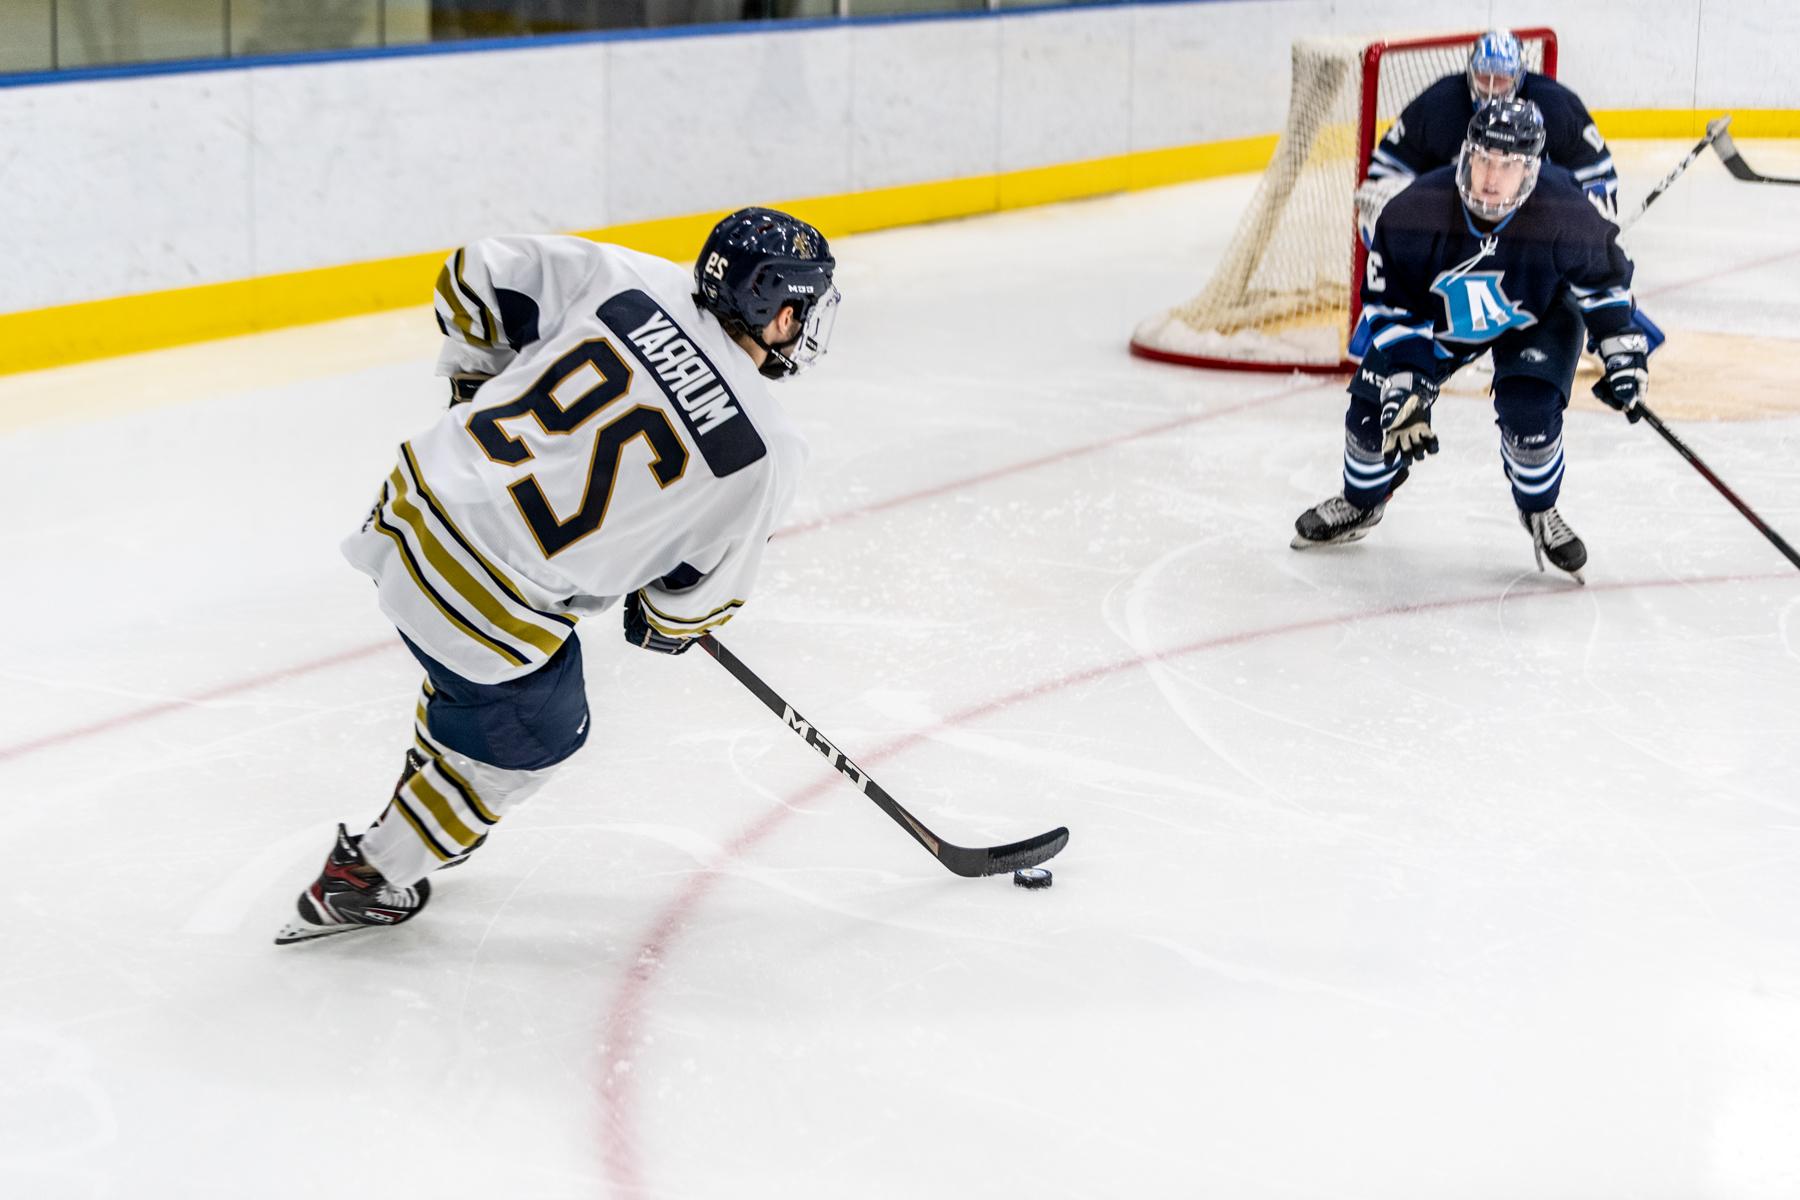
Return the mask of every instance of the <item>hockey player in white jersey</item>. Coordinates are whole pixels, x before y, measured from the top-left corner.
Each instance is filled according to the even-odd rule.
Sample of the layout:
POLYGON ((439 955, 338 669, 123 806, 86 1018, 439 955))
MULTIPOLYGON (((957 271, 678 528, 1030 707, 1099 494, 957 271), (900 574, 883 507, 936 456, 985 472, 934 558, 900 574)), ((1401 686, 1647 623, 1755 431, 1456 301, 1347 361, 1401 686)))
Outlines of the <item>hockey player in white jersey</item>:
POLYGON ((378 587, 380 605, 427 672, 402 776, 376 822, 359 836, 340 826, 322 874, 298 899, 299 917, 276 936, 283 943, 409 920, 430 898, 429 872, 461 862, 586 739, 588 720, 576 623, 622 603, 625 638, 637 647, 676 654, 730 619, 750 594, 765 547, 794 493, 806 446, 764 384, 804 369, 826 350, 838 300, 830 248, 815 228, 781 212, 752 208, 729 215, 710 233, 692 273, 664 259, 572 237, 503 237, 480 240, 450 254, 436 285, 436 318, 445 337, 438 370, 452 381, 452 406, 428 430, 404 443, 371 514, 343 551, 378 587))

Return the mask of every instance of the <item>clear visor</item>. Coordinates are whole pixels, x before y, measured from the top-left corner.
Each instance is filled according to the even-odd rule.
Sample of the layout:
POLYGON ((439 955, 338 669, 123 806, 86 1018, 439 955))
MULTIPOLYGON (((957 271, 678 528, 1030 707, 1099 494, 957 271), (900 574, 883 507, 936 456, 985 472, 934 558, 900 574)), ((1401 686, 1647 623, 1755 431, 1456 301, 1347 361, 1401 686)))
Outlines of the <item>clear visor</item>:
POLYGON ((1534 190, 1541 160, 1535 156, 1483 147, 1465 143, 1457 163, 1457 183, 1465 203, 1480 216, 1496 220, 1517 208, 1534 190))
POLYGON ((796 371, 809 367, 826 353, 834 329, 837 310, 841 295, 836 286, 831 286, 813 305, 805 318, 799 335, 790 348, 784 350, 784 354, 793 364, 796 371))
POLYGON ((1504 151, 1487 147, 1469 145, 1467 151, 1470 163, 1490 171, 1498 172, 1500 178, 1523 178, 1530 164, 1536 161, 1535 157, 1521 153, 1504 151))

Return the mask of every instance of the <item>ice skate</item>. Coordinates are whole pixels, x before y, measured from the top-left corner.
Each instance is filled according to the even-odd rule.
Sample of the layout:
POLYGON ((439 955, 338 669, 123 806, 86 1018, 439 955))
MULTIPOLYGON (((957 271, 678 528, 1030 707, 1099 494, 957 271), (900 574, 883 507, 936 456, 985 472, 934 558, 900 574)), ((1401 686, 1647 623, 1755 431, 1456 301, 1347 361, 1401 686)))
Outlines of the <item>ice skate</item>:
POLYGON ((1300 515, 1295 523, 1296 535, 1289 544, 1295 549, 1308 549, 1316 546, 1346 544, 1360 540, 1381 520, 1387 502, 1385 498, 1370 509, 1358 508, 1339 495, 1328 498, 1300 515))
POLYGON ((1587 560, 1585 544, 1553 507, 1540 513, 1519 513, 1521 525, 1532 535, 1538 568, 1541 573, 1545 568, 1545 561, 1570 575, 1579 583, 1586 584, 1581 571, 1587 560))
POLYGON ((358 846, 360 838, 349 835, 340 823, 335 844, 317 881, 297 898, 298 919, 283 927, 274 940, 279 945, 352 931, 358 928, 392 926, 406 921, 423 909, 430 897, 430 884, 425 879, 410 887, 395 888, 378 874, 364 875, 355 869, 367 866, 358 846))

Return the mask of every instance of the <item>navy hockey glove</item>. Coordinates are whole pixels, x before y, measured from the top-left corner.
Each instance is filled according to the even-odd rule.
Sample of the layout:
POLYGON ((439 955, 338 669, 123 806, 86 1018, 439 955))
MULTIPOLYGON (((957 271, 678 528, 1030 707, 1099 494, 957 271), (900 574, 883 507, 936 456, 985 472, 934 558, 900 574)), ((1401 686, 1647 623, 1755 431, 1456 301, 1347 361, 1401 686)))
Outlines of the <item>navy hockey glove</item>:
POLYGON ((451 397, 449 403, 449 408, 472 400, 480 386, 493 377, 491 375, 475 373, 455 373, 450 376, 451 397))
POLYGON ((1438 394, 1438 383, 1409 371, 1400 371, 1389 375, 1383 390, 1380 414, 1384 457, 1396 455, 1408 462, 1421 461, 1426 455, 1438 453, 1439 442, 1430 425, 1430 409, 1438 394))
POLYGON ((624 600, 624 636, 633 646, 668 654, 682 654, 694 644, 694 638, 665 635, 654 629, 649 623, 644 611, 641 592, 634 592, 624 600))
POLYGON ((1641 332, 1614 336, 1601 340, 1598 349, 1604 363, 1605 375, 1593 385, 1593 392, 1602 402, 1626 415, 1631 422, 1638 422, 1643 416, 1639 406, 1648 390, 1647 360, 1649 347, 1647 336, 1641 332))

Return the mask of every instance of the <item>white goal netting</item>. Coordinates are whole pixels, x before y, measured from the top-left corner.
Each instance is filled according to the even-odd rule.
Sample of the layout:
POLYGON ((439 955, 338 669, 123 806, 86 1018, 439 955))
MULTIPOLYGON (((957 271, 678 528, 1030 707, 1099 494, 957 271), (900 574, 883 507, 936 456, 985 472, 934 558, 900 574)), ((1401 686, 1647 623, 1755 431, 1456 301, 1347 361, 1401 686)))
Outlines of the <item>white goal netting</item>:
MULTIPOLYGON (((1140 323, 1131 341, 1134 353, 1192 365, 1275 370, 1338 370, 1345 364, 1345 344, 1354 319, 1361 260, 1353 197, 1374 145, 1404 106, 1439 77, 1465 70, 1470 47, 1480 32, 1398 41, 1334 38, 1306 39, 1294 43, 1288 120, 1263 179, 1211 280, 1196 298, 1140 323)), ((1555 34, 1541 29, 1518 31, 1530 70, 1554 74, 1555 34)))

